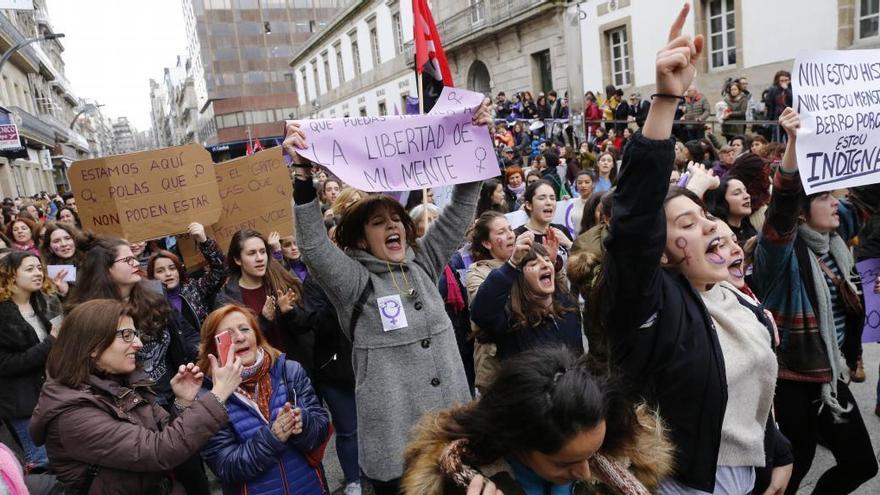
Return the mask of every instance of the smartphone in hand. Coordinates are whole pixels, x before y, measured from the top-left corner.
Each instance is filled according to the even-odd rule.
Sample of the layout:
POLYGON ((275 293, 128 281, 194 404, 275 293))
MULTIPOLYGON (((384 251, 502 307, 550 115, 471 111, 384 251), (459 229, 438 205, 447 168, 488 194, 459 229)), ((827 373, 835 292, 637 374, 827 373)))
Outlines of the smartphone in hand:
POLYGON ((215 340, 217 347, 218 358, 221 366, 226 366, 226 363, 229 349, 233 346, 232 338, 232 334, 228 329, 215 335, 215 340))

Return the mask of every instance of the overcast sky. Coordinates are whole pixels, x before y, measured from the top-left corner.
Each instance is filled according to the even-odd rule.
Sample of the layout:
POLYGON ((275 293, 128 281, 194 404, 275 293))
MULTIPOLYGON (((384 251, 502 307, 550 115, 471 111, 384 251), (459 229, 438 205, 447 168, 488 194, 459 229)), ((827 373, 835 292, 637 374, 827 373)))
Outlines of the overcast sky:
POLYGON ((150 128, 149 78, 162 81, 164 67, 175 66, 177 55, 186 55, 186 32, 180 0, 46 0, 53 29, 66 35, 62 40, 65 50, 62 55, 66 65, 66 75, 79 98, 95 99, 106 106, 101 109, 105 116, 113 117, 127 116, 139 131, 150 128))

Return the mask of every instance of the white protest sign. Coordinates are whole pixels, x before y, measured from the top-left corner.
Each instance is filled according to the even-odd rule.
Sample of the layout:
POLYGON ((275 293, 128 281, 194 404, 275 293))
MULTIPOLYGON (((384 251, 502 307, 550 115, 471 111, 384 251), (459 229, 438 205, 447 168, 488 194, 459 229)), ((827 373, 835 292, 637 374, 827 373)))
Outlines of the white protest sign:
POLYGON ((446 88, 430 115, 412 115, 303 120, 301 124, 309 147, 298 152, 301 156, 326 167, 345 182, 359 189, 370 192, 414 190, 482 180, 498 176, 499 171, 492 141, 487 128, 473 125, 472 117, 482 101, 482 95, 455 88, 446 88))
POLYGON ((797 144, 797 160, 804 189, 808 194, 880 182, 880 50, 809 50, 799 52, 792 73, 793 105, 800 115, 801 121, 797 144))
MULTIPOLYGON (((576 230, 571 217, 576 204, 575 200, 568 199, 557 202, 555 211, 552 223, 564 225, 568 228, 569 232, 573 237, 576 230)), ((516 211, 505 214, 505 215, 514 230, 528 222, 528 215, 523 208, 516 211)))

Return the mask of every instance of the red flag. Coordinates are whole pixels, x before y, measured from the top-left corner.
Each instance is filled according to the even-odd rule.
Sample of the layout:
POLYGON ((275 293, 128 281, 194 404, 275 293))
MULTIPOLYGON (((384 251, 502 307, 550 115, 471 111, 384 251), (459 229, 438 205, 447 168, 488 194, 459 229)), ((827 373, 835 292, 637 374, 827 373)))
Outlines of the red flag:
POLYGON ((253 153, 254 153, 252 148, 250 142, 247 142, 246 147, 246 155, 249 156, 253 155, 253 153))
POLYGON ((255 153, 263 150, 264 148, 259 139, 260 138, 257 138, 254 143, 253 149, 253 153, 255 153))
POLYGON ((424 111, 428 112, 435 102, 441 91, 443 86, 454 86, 447 59, 444 52, 439 34, 426 0, 413 0, 414 35, 415 55, 415 68, 418 74, 424 74, 423 79, 422 97, 425 102, 424 111))

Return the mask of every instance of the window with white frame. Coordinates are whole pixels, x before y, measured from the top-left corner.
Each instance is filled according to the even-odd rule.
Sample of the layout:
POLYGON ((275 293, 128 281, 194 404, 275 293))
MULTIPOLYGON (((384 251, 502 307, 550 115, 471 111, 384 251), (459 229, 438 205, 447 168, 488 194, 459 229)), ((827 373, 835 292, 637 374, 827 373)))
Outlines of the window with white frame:
POLYGON ((312 70, 313 74, 312 73, 316 96, 321 93, 320 85, 320 81, 318 72, 318 68, 317 59, 313 59, 311 63, 312 70))
POLYGON ((606 32, 611 70, 611 79, 613 84, 618 87, 628 86, 631 84, 630 61, 630 57, 627 30, 626 26, 622 26, 606 32))
POLYGON ((718 68, 736 65, 736 45, 734 0, 708 0, 708 6, 707 26, 709 53, 709 62, 710 68, 718 68))
POLYGON ((485 17, 484 9, 485 7, 483 0, 469 0, 470 6, 470 14, 471 24, 476 25, 482 23, 485 17))
POLYGON ((351 41, 352 60, 353 72, 355 78, 361 74, 361 62, 359 49, 359 45, 356 31, 351 31, 348 35, 351 41))
POLYGON ((308 88, 306 74, 306 70, 305 66, 300 68, 300 75, 302 83, 302 87, 303 93, 302 98, 304 101, 308 101, 308 88))
POLYGON ((403 35, 401 17, 399 12, 395 12, 392 17, 395 41, 395 45, 397 50, 396 53, 399 54, 403 53, 404 50, 403 35))
POLYGON ((378 67, 381 63, 379 43, 378 32, 375 18, 368 21, 369 35, 371 54, 373 62, 373 67, 378 67))
POLYGON ((336 65, 338 76, 339 83, 341 84, 346 81, 344 74, 344 70, 342 57, 341 44, 340 42, 336 42, 333 47, 336 59, 336 65))
POLYGON ((324 72, 326 87, 328 91, 333 87, 331 83, 331 79, 329 57, 329 53, 325 50, 321 55, 323 64, 323 68, 324 72))
POLYGON ((876 37, 880 34, 880 0, 860 0, 858 14, 858 38, 861 39, 876 37))

